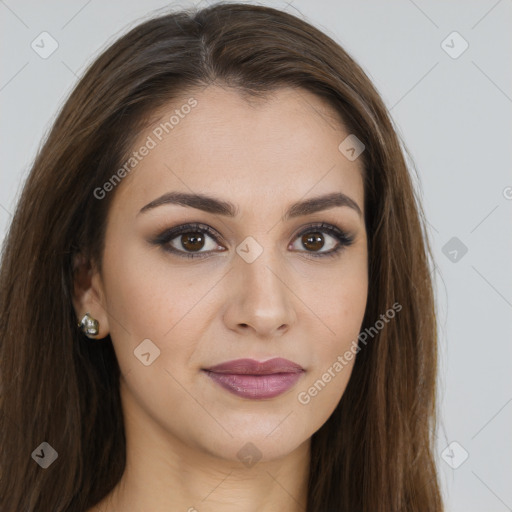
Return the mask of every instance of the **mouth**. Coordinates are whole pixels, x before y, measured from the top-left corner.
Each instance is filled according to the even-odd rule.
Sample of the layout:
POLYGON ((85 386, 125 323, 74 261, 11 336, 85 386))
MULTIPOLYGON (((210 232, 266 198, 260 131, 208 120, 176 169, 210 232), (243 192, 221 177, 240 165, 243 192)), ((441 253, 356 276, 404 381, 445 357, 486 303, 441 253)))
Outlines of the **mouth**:
POLYGON ((293 387, 305 372, 304 368, 294 362, 281 358, 275 358, 261 363, 252 359, 240 359, 226 362, 203 370, 205 374, 224 389, 242 398, 255 399, 269 399, 282 394, 293 387))

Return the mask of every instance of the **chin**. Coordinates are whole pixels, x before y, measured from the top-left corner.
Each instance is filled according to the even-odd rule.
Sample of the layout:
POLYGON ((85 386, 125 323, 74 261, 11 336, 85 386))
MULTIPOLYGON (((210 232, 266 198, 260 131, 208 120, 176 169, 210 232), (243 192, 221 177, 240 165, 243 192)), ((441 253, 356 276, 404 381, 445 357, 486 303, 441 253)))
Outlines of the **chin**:
MULTIPOLYGON (((208 452, 213 457, 240 463, 241 462, 249 467, 255 463, 254 461, 262 462, 276 460, 286 456, 310 439, 311 435, 306 433, 296 425, 289 425, 285 428, 276 427, 280 422, 272 422, 272 428, 266 421, 259 424, 247 425, 243 427, 235 425, 225 425, 226 430, 234 435, 232 437, 222 429, 222 433, 214 438, 210 437, 201 439, 199 443, 204 451, 208 452)), ((207 432, 203 431, 203 436, 207 432)), ((286 416, 285 414, 280 421, 286 416)))

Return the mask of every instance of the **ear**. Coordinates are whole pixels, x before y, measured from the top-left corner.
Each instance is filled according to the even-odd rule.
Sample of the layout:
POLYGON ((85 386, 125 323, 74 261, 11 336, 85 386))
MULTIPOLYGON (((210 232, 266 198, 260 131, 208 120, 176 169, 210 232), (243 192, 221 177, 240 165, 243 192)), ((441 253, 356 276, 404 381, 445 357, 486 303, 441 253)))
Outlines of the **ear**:
POLYGON ((82 317, 87 313, 99 323, 99 333, 93 339, 101 339, 106 337, 109 333, 109 327, 104 290, 102 281, 99 273, 89 259, 78 252, 73 259, 73 304, 77 318, 77 324, 81 321, 82 317))

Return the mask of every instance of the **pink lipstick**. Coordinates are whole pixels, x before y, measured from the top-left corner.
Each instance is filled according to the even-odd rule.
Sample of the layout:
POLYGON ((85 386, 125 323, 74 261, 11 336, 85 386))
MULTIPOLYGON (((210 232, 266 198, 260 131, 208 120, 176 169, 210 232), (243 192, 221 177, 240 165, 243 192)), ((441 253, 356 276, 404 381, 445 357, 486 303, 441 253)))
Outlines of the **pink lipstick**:
POLYGON ((261 399, 272 398, 281 394, 290 389, 300 378, 305 370, 299 365, 283 358, 276 358, 263 362, 259 362, 252 359, 240 359, 226 362, 204 370, 209 377, 225 389, 238 396, 251 399, 261 399))

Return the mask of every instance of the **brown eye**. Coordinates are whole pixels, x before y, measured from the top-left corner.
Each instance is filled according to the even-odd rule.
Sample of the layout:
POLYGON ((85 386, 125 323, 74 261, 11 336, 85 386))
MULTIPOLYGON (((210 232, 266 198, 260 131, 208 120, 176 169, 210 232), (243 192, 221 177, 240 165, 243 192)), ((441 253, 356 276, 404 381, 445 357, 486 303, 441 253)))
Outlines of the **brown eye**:
MULTIPOLYGON (((227 250, 217 241, 222 238, 216 231, 206 225, 197 223, 178 226, 166 231, 154 239, 152 243, 162 246, 166 251, 176 255, 191 258, 209 257, 213 253, 227 250)), ((350 246, 353 242, 354 236, 348 234, 339 228, 329 224, 322 223, 310 226, 300 234, 296 235, 295 241, 292 246, 296 252, 304 253, 311 257, 333 257, 337 255, 346 247, 350 246)))
POLYGON ((308 234, 304 234, 301 239, 303 246, 307 249, 313 251, 317 251, 321 249, 324 245, 323 237, 320 232, 315 232, 308 234))
POLYGON ((200 224, 185 224, 166 231, 154 239, 153 243, 161 246, 167 251, 177 255, 191 258, 200 257, 206 257, 212 252, 225 250, 218 242, 219 235, 213 229, 206 225, 200 224))
POLYGON ((205 241, 204 234, 198 233, 190 232, 192 233, 185 233, 181 235, 181 243, 183 247, 187 250, 192 251, 196 251, 200 250, 204 247, 205 241))
POLYGON ((324 223, 310 226, 308 228, 297 235, 297 241, 293 243, 293 248, 299 252, 305 253, 309 257, 319 258, 322 257, 333 257, 341 253, 342 249, 346 248, 352 244, 354 240, 354 236, 347 233, 336 226, 324 223))

